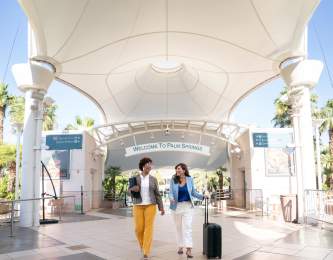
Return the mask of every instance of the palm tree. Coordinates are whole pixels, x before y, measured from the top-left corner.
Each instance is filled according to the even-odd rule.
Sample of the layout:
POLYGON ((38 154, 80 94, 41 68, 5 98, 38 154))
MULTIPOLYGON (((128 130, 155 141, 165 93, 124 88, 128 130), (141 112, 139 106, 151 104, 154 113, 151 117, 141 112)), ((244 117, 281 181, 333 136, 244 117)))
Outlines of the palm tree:
POLYGON ((223 181, 224 177, 224 173, 228 170, 224 167, 220 166, 216 171, 217 172, 215 172, 219 179, 218 181, 219 185, 219 189, 223 189, 224 179, 223 181))
POLYGON ((6 110, 8 105, 12 98, 10 94, 8 92, 8 85, 4 83, 0 83, 0 142, 2 145, 3 141, 3 127, 6 110))
POLYGON ((279 97, 274 100, 275 110, 276 111, 275 114, 274 119, 273 117, 272 122, 274 122, 274 127, 280 127, 282 128, 287 127, 291 127, 292 125, 291 118, 289 112, 291 109, 291 105, 286 101, 282 101, 281 98, 282 96, 287 95, 287 90, 285 86, 284 88, 280 93, 279 97))
MULTIPOLYGON (((328 100, 325 106, 326 107, 323 107, 320 114, 322 119, 323 119, 323 122, 320 127, 320 132, 323 133, 324 131, 328 131, 329 141, 329 152, 332 159, 333 157, 333 99, 329 100, 328 100)), ((330 167, 331 175, 333 172, 333 164, 331 164, 331 169, 330 167)))
POLYGON ((44 112, 45 110, 43 117, 43 131, 46 131, 53 130, 55 126, 56 122, 56 112, 57 108, 58 108, 56 104, 52 104, 48 105, 44 105, 44 112))
POLYGON ((103 186, 106 193, 105 195, 106 197, 110 197, 112 200, 116 198, 116 177, 121 175, 122 172, 120 167, 112 166, 111 166, 106 170, 105 171, 105 178, 103 182, 103 186))
POLYGON ((321 151, 321 162, 323 170, 323 175, 326 176, 325 181, 325 186, 328 188, 332 188, 332 184, 331 186, 333 179, 332 172, 333 162, 333 158, 330 153, 329 150, 329 148, 327 147, 321 151))
POLYGON ((7 194, 6 196, 12 195, 14 193, 15 189, 15 184, 16 178, 15 180, 16 172, 16 149, 15 145, 1 144, 0 145, 0 172, 7 172, 7 179, 6 188, 7 194), (4 171, 5 168, 8 171, 4 171))
POLYGON ((0 173, 4 168, 8 168, 8 167, 11 162, 15 162, 16 158, 16 145, 2 144, 0 146, 0 173))
MULTIPOLYGON (((292 127, 292 121, 290 113, 290 111, 292 108, 291 104, 289 104, 288 100, 282 100, 281 96, 282 97, 287 95, 287 87, 284 87, 282 91, 280 92, 279 97, 275 99, 274 103, 275 107, 275 115, 272 121, 274 123, 274 127, 279 127, 283 128, 288 127, 292 127)), ((318 96, 312 93, 310 98, 312 111, 312 116, 317 118, 318 116, 318 111, 317 104, 318 96)))
POLYGON ((66 130, 84 130, 91 129, 94 125, 94 119, 87 117, 83 118, 83 120, 80 116, 76 116, 74 124, 68 124, 65 129, 66 130))
POLYGON ((207 186, 208 191, 211 192, 215 191, 219 185, 217 178, 214 176, 212 177, 211 177, 208 179, 207 186))
POLYGON ((9 109, 10 121, 12 123, 18 123, 23 124, 24 120, 25 99, 25 98, 21 96, 13 96, 9 105, 9 109))

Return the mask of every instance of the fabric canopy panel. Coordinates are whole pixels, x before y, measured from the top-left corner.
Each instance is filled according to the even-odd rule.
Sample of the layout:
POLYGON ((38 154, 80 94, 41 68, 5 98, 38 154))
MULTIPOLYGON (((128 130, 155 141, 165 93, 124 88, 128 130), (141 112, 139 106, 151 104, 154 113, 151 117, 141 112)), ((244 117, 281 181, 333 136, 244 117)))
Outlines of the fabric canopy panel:
POLYGON ((319 3, 319 0, 252 0, 248 1, 240 0, 229 1, 213 0, 209 1, 201 0, 113 0, 86 1, 82 0, 20 0, 21 5, 27 14, 33 33, 30 51, 30 58, 49 62, 56 68, 57 78, 71 85, 87 95, 96 102, 104 114, 107 123, 136 120, 165 119, 195 119, 221 121, 227 120, 234 106, 252 90, 278 75, 280 63, 290 57, 304 56, 306 52, 304 34, 307 22, 319 3))

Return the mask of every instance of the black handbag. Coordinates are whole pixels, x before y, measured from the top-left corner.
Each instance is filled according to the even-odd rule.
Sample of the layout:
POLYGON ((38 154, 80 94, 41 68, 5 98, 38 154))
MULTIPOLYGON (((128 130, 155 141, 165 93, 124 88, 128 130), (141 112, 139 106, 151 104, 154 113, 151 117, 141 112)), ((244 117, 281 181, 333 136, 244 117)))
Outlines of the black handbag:
MULTIPOLYGON (((129 178, 129 188, 133 188, 132 187, 137 185, 137 181, 136 177, 133 177, 129 178)), ((134 198, 139 198, 141 197, 140 192, 130 191, 131 192, 131 196, 134 198)))

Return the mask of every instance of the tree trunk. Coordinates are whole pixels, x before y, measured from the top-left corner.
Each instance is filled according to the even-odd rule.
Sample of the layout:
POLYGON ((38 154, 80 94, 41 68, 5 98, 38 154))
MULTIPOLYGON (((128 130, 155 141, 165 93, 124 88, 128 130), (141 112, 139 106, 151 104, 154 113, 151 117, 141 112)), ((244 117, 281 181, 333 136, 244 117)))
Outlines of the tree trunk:
POLYGON ((2 105, 0 108, 0 144, 3 144, 3 131, 4 115, 4 108, 2 105))
POLYGON ((219 175, 219 188, 222 189, 223 189, 223 174, 221 175, 219 175))

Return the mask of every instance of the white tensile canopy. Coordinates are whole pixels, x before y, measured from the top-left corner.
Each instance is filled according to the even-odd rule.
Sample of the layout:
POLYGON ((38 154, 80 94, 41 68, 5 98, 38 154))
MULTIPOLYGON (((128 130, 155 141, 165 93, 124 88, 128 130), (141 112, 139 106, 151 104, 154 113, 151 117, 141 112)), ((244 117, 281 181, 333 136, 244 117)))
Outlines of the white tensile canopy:
POLYGON ((58 79, 71 85, 91 98, 98 106, 104 115, 106 123, 142 120, 190 119, 220 121, 228 120, 231 112, 242 98, 259 86, 279 75, 279 64, 289 58, 306 55, 306 24, 320 1, 316 0, 235 0, 231 1, 217 0, 89 0, 19 0, 27 15, 33 32, 30 39, 30 57, 34 60, 46 61, 54 66, 58 79))
MULTIPOLYGON (((159 166, 169 166, 182 161, 193 167, 204 169, 214 169, 228 161, 228 155, 237 144, 235 140, 243 127, 230 119, 230 115, 239 102, 252 91, 281 74, 289 89, 288 96, 297 115, 293 117, 295 140, 296 175, 299 219, 303 220, 304 206, 304 189, 316 189, 316 174, 314 168, 313 141, 309 89, 317 84, 322 68, 321 61, 294 59, 307 57, 307 23, 321 0, 55 0, 18 0, 28 17, 30 27, 29 34, 29 60, 47 63, 53 68, 52 72, 40 64, 33 62, 13 65, 13 71, 18 87, 26 89, 24 141, 22 154, 22 187, 21 198, 40 197, 40 171, 36 170, 40 162, 40 140, 41 130, 40 117, 42 102, 45 92, 54 76, 89 97, 99 108, 104 118, 103 124, 93 129, 97 141, 97 149, 113 142, 108 148, 107 164, 123 163, 122 169, 132 169, 143 154, 137 153, 126 162, 125 150, 141 144, 154 143, 155 137, 158 142, 175 142, 174 147, 179 146, 179 141, 197 145, 205 154, 186 151, 169 156, 162 152, 153 157, 159 166)), ((20 219, 22 227, 39 226, 39 200, 34 203, 22 202, 20 208, 20 219)), ((94 150, 89 152, 94 157, 101 150, 94 150)))

